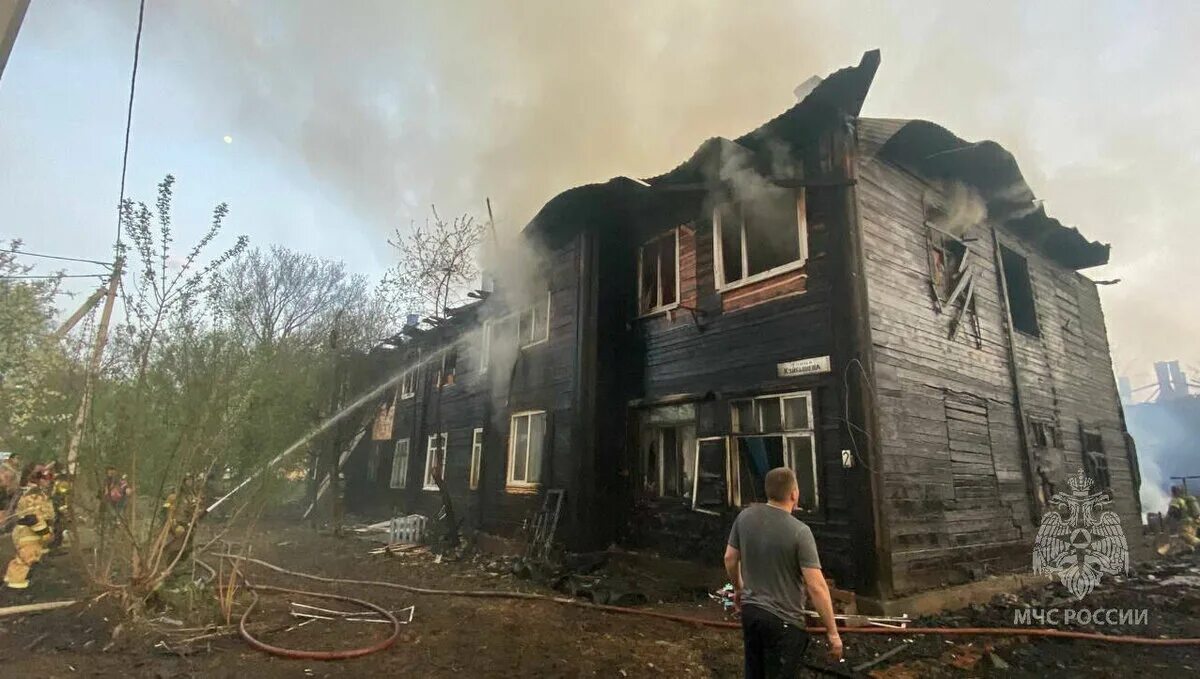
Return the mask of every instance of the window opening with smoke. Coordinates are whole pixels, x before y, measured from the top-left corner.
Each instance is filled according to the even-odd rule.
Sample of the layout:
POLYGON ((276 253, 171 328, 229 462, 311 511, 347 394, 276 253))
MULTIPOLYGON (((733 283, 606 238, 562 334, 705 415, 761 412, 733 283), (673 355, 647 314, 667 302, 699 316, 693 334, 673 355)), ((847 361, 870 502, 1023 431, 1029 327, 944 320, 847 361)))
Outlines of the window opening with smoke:
POLYGON ((717 279, 719 287, 725 288, 757 281, 802 266, 807 257, 807 220, 804 191, 773 186, 756 186, 754 191, 742 196, 740 201, 720 205, 714 211, 714 248, 716 253, 717 279))

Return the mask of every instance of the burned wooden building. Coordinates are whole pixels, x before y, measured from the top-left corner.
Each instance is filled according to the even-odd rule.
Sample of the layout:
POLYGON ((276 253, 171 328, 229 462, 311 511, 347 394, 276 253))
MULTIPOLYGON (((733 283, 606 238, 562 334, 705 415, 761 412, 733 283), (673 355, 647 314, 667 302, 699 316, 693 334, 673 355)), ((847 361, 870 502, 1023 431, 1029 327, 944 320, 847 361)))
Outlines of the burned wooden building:
POLYGON ((1137 526, 1136 460, 1126 441, 1097 286, 1079 271, 1107 262, 1108 249, 1045 214, 1009 153, 993 142, 969 143, 931 122, 863 118, 859 114, 880 60, 872 51, 859 64, 828 76, 792 108, 739 139, 710 139, 677 168, 646 180, 623 177, 566 191, 549 201, 522 233, 523 242, 539 254, 535 292, 506 296, 503 284, 434 329, 415 330, 396 342, 397 366, 424 357, 384 407, 373 436, 359 445, 347 466, 347 502, 357 511, 436 513, 441 504, 433 477, 440 468, 458 513, 480 531, 514 534, 548 489, 566 490, 558 538, 573 549, 599 548, 616 542, 714 562, 737 508, 763 499, 762 476, 771 467, 790 465, 801 481, 801 514, 817 536, 826 570, 863 600, 889 601, 926 589, 1028 568, 1032 540, 1048 499, 1078 467, 1109 489, 1130 532, 1137 526))

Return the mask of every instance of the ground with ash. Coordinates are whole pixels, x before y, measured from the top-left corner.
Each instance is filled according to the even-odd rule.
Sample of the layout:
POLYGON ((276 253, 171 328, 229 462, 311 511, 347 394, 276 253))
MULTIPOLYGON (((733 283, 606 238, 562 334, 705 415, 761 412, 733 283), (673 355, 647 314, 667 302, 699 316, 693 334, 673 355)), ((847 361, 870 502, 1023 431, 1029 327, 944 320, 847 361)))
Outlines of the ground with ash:
MULTIPOLYGON (((197 624, 174 611, 152 612, 137 624, 122 620, 110 596, 97 600, 80 586, 78 561, 66 554, 49 558, 37 568, 30 590, 0 593, 0 606, 77 597, 82 604, 50 612, 0 618, 0 664, 4 676, 55 677, 97 676, 170 677, 431 676, 641 677, 645 676, 732 677, 741 675, 740 637, 737 632, 543 602, 420 595, 378 587, 321 583, 247 567, 252 582, 363 598, 390 610, 416 606, 413 618, 392 648, 364 658, 329 662, 275 658, 251 649, 232 629, 193 629, 197 624)), ((425 549, 395 554, 369 554, 376 545, 357 537, 336 537, 292 525, 274 524, 257 530, 253 555, 289 569, 334 577, 386 581, 438 589, 527 591, 562 597, 563 592, 599 601, 716 620, 726 619, 723 609, 706 594, 723 584, 718 569, 695 568, 630 554, 575 557, 569 569, 539 568, 516 559, 486 556, 437 557, 425 549)), ((1159 671, 1187 677, 1200 671, 1200 647, 1146 647, 1022 637, 994 638, 846 634, 847 662, 835 667, 823 666, 824 644, 814 644, 812 676, 869 676, 881 678, 1012 676, 1118 676, 1159 671), (884 661, 856 673, 854 669, 893 651, 884 661)), ((1109 578, 1085 600, 1088 608, 1149 609, 1145 627, 1077 626, 1073 629, 1157 637, 1200 637, 1200 558, 1178 557, 1138 568, 1127 578, 1109 578)), ((298 619, 289 614, 290 601, 344 610, 349 604, 308 597, 265 593, 248 624, 267 643, 293 648, 336 649, 367 645, 386 636, 387 625, 342 620, 298 619)), ((1014 611, 1027 607, 1067 609, 1076 605, 1064 588, 1053 584, 961 611, 917 620, 917 626, 962 627, 1013 627, 1014 611)), ((200 611, 217 611, 211 594, 190 592, 200 611)), ((234 611, 239 615, 249 600, 243 592, 234 611)), ((12 548, 0 552, 7 561, 12 548)))

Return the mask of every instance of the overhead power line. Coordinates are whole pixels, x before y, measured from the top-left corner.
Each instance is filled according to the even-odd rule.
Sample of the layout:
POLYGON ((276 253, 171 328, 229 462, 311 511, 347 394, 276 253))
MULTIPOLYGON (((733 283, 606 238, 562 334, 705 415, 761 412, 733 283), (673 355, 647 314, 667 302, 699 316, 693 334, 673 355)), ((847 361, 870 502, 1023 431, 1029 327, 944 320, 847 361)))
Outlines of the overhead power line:
POLYGON ((97 278, 104 279, 109 277, 109 274, 67 274, 65 275, 22 275, 0 276, 0 280, 23 280, 46 279, 73 278, 97 278))
POLYGON ((19 255, 42 258, 59 260, 95 264, 111 268, 112 263, 98 260, 43 254, 11 249, 0 249, 0 252, 5 252, 19 255))
POLYGON ((121 209, 125 196, 125 188, 131 131, 132 116, 135 94, 136 79, 140 53, 140 44, 144 19, 145 0, 140 0, 139 13, 132 70, 130 82, 130 87, 124 143, 118 207, 118 214, 116 234, 116 241, 119 246, 121 242, 121 209))

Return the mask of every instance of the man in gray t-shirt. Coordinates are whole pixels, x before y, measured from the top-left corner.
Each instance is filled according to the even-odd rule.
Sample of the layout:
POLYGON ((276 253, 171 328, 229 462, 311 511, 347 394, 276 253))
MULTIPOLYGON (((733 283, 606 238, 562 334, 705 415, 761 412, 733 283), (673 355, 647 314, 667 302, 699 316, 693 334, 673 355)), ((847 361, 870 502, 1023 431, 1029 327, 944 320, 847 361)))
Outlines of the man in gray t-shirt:
POLYGON ((735 601, 742 612, 746 678, 794 677, 802 662, 808 643, 805 625, 806 590, 823 621, 833 658, 840 661, 843 646, 835 622, 831 598, 821 569, 815 541, 810 528, 791 514, 799 499, 798 485, 793 470, 778 467, 767 474, 765 482, 768 504, 751 505, 738 515, 731 530, 724 559, 727 571, 735 589, 735 601))

